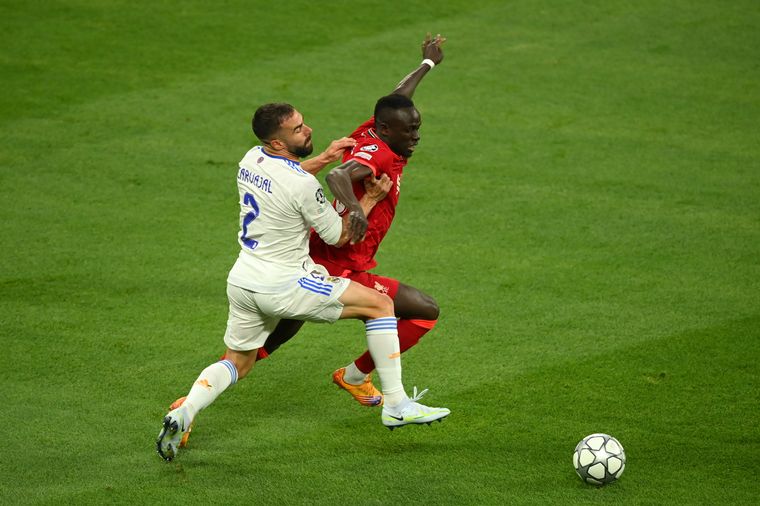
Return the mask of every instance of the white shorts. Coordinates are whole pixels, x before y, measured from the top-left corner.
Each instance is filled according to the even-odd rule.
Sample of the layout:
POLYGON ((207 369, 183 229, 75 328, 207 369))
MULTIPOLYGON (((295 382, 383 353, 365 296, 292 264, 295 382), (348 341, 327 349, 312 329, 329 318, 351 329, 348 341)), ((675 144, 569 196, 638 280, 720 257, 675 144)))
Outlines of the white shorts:
POLYGON ((274 293, 256 293, 228 283, 227 288, 229 303, 229 313, 227 327, 224 338, 225 345, 230 349, 240 351, 252 350, 262 347, 281 319, 291 319, 315 322, 334 322, 339 319, 344 305, 338 300, 349 285, 350 279, 330 276, 322 266, 316 265, 314 271, 293 282, 291 286, 280 292, 274 293))

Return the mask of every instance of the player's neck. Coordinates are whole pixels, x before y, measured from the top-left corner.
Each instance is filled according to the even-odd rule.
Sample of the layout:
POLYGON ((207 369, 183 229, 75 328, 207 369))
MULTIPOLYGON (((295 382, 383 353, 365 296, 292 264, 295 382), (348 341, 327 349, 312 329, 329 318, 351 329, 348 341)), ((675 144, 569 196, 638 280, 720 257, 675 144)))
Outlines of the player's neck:
POLYGON ((269 146, 265 145, 262 147, 265 153, 272 156, 285 158, 300 163, 300 158, 292 153, 286 150, 275 150, 269 146))
POLYGON ((380 134, 379 132, 375 131, 376 134, 378 139, 379 139, 384 142, 395 156, 405 158, 401 155, 392 150, 388 142, 389 140, 388 138, 380 134))

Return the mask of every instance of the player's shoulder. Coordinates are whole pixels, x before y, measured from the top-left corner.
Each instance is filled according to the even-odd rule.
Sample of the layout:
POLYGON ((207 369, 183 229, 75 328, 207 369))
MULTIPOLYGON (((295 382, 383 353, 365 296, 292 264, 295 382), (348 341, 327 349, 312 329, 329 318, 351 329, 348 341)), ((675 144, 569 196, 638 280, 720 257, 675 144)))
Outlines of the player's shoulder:
POLYGON ((368 138, 364 138, 356 143, 351 152, 351 157, 360 162, 364 161, 377 167, 388 163, 393 160, 394 154, 386 144, 381 139, 368 138))
POLYGON ((369 135, 369 132, 373 131, 375 124, 375 119, 373 115, 372 117, 367 120, 357 127, 351 135, 351 137, 357 139, 369 135))
POLYGON ((278 171, 282 177, 306 178, 307 179, 314 177, 302 168, 299 162, 283 157, 269 154, 260 146, 255 146, 248 151, 240 162, 240 166, 250 168, 252 168, 256 166, 271 170, 275 168, 285 168, 286 170, 282 171, 278 171))

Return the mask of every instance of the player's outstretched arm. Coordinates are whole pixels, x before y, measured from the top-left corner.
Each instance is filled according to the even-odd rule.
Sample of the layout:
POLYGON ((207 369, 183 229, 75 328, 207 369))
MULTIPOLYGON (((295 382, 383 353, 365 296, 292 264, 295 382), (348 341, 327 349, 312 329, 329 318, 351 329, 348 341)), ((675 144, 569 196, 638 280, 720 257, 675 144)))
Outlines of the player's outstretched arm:
POLYGON ((422 52, 423 62, 413 71, 405 77, 396 87, 392 93, 403 95, 411 99, 417 86, 424 76, 436 65, 440 64, 443 59, 442 45, 446 39, 439 34, 433 39, 428 32, 422 44, 422 52), (433 62, 431 65, 425 61, 433 62))
POLYGON ((344 234, 347 226, 349 241, 353 244, 362 240, 366 231, 368 223, 360 204, 353 191, 352 183, 363 179, 372 174, 371 168, 354 161, 350 160, 330 170, 325 179, 334 197, 348 209, 349 215, 348 223, 344 222, 344 234))
POLYGON ((315 175, 328 165, 336 161, 340 160, 343 155, 345 149, 350 149, 357 143, 354 139, 346 137, 342 137, 331 142, 327 149, 321 153, 307 160, 301 161, 301 168, 310 173, 315 175))

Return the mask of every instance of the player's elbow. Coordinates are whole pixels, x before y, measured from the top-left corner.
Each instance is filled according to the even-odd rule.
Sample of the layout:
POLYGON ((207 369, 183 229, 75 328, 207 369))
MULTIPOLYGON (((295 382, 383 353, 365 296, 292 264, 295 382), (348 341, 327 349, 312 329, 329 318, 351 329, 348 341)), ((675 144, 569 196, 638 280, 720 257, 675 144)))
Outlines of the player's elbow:
POLYGON ((329 245, 335 245, 343 239, 346 234, 345 227, 343 220, 335 213, 334 215, 335 219, 325 226, 316 228, 317 233, 324 242, 329 245))
POLYGON ((332 245, 336 248, 340 248, 349 243, 350 237, 348 230, 345 231, 345 232, 336 243, 332 245))
POLYGON ((345 230, 344 232, 336 242, 330 245, 336 248, 340 248, 348 242, 349 238, 349 234, 345 230))
POLYGON ((324 179, 330 188, 334 188, 336 184, 339 184, 341 177, 340 167, 336 167, 328 172, 324 179))

